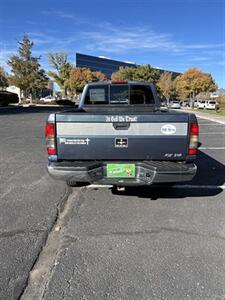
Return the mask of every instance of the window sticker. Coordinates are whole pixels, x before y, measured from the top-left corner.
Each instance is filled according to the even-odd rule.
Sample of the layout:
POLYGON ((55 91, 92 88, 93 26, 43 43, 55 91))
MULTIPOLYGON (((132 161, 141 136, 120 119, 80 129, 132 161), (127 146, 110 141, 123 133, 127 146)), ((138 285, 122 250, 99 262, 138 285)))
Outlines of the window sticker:
POLYGON ((89 90, 90 96, 90 101, 93 102, 105 102, 105 89, 91 89, 89 90))

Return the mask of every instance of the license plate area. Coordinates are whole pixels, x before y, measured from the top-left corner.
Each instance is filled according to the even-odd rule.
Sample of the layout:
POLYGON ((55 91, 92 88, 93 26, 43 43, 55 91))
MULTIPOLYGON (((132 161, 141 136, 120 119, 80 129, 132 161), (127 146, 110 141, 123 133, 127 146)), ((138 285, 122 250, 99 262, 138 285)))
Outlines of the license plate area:
POLYGON ((125 164, 119 163, 111 163, 106 165, 106 176, 109 178, 134 178, 135 176, 135 169, 136 171, 135 164, 133 163, 129 163, 125 164))

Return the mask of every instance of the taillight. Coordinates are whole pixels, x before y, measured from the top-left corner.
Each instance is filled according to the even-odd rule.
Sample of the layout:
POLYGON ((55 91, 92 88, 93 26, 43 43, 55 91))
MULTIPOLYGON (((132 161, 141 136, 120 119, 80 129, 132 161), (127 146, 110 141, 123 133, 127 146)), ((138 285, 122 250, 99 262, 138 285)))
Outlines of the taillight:
POLYGON ((45 136, 46 138, 50 138, 55 136, 55 130, 54 123, 48 123, 47 121, 45 129, 45 136))
POLYGON ((45 132, 46 143, 48 155, 56 155, 55 138, 55 124, 53 123, 48 122, 46 123, 45 132))
POLYGON ((126 84, 129 82, 126 80, 112 80, 111 83, 114 84, 126 84))
POLYGON ((199 132, 199 128, 198 123, 192 123, 190 127, 190 138, 188 151, 188 155, 195 155, 197 154, 198 142, 199 132))

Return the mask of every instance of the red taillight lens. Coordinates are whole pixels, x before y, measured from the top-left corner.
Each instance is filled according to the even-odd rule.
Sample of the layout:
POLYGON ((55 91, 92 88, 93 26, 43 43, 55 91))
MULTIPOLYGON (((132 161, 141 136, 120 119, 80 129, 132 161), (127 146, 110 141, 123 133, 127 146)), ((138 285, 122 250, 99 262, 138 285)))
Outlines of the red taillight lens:
POLYGON ((197 135, 198 137, 199 133, 199 127, 197 123, 192 123, 190 129, 190 134, 193 135, 197 135))
POLYGON ((46 123, 45 132, 45 137, 48 138, 53 138, 55 135, 55 128, 54 123, 46 123))
POLYGON ((197 149, 189 149, 188 151, 188 155, 196 155, 197 153, 197 149))
POLYGON ((199 128, 198 123, 192 123, 190 127, 190 138, 188 151, 188 155, 196 155, 197 153, 198 144, 199 128))
POLYGON ((56 155, 55 138, 55 127, 54 123, 51 123, 47 122, 46 124, 45 131, 46 143, 48 155, 56 155))
POLYGON ((47 148, 48 155, 56 155, 56 149, 54 148, 47 148))

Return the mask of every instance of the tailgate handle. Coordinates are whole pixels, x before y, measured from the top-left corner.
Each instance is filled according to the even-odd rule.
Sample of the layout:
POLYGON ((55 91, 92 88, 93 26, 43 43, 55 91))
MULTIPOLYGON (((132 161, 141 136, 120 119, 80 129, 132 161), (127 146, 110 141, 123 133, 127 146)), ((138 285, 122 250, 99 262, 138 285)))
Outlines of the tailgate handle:
POLYGON ((130 126, 130 123, 125 123, 120 122, 116 123, 113 123, 113 127, 117 130, 128 130, 130 126))

